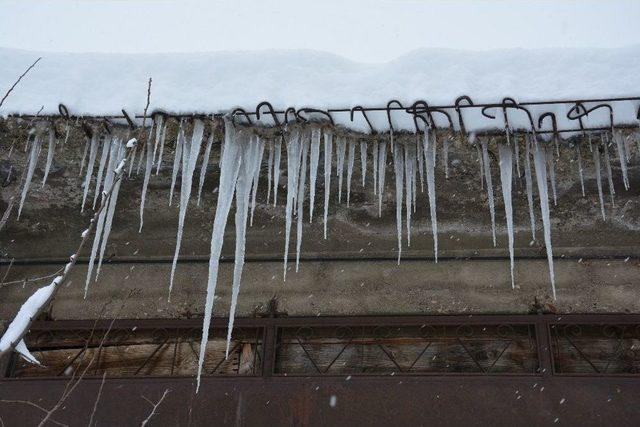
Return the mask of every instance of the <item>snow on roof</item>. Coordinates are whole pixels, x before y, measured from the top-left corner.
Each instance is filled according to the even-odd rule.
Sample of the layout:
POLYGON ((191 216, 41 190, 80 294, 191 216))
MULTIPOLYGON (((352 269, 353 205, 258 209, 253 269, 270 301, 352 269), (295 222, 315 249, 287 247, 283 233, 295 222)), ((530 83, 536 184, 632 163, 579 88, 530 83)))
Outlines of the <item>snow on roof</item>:
MULTIPOLYGON (((153 77, 151 110, 162 109, 174 112, 219 112, 239 107, 253 110, 258 103, 267 99, 278 109, 290 106, 323 108, 352 107, 356 105, 383 106, 391 99, 397 99, 408 105, 421 98, 433 105, 451 104, 459 95, 467 94, 476 102, 499 102, 507 95, 521 102, 548 99, 579 99, 638 95, 640 86, 640 46, 613 49, 515 49, 480 52, 439 49, 417 50, 384 64, 366 64, 353 62, 332 54, 305 50, 175 54, 80 54, 46 53, 0 48, 0 88, 8 88, 38 55, 44 58, 20 84, 0 110, 0 114, 36 112, 44 105, 43 113, 56 113, 59 102, 67 105, 73 114, 118 114, 122 108, 140 114, 144 108, 148 78, 153 77)), ((616 122, 634 122, 636 103, 627 101, 616 106, 616 122)), ((497 126, 475 111, 464 116, 469 129, 497 126)), ((524 114, 513 111, 511 121, 525 126, 524 114)), ((600 126, 609 120, 605 110, 595 118, 600 126)), ((556 107, 542 106, 537 110, 532 108, 535 117, 556 107)), ((372 119, 380 125, 387 120, 383 113, 372 119)), ((560 121, 566 114, 566 106, 556 110, 560 121)), ((338 122, 349 123, 348 114, 343 114, 338 122)), ((409 120, 399 126, 412 126, 409 120)))

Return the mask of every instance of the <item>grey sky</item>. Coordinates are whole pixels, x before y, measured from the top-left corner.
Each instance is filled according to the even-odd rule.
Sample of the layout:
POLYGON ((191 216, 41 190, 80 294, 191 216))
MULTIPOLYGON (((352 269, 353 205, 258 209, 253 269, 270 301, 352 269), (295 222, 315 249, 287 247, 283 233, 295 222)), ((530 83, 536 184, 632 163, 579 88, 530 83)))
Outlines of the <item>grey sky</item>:
POLYGON ((432 47, 464 49, 566 47, 615 47, 640 44, 640 1, 561 1, 500 1, 358 0, 171 1, 167 0, 58 1, 0 0, 0 46, 33 50, 80 52, 174 52, 281 49, 311 49, 335 53, 356 61, 376 62, 387 61, 417 48, 432 47))

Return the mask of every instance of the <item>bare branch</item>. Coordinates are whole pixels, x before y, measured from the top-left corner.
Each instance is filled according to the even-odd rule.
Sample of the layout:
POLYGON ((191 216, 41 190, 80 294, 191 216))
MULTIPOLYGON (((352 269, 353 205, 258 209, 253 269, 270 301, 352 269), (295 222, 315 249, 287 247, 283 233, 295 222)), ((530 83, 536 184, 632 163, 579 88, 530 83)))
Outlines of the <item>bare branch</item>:
MULTIPOLYGON (((165 398, 167 394, 172 391, 169 389, 165 389, 163 394, 157 403, 153 404, 152 403, 153 407, 151 412, 146 419, 142 421, 141 426, 142 427, 146 426, 146 425, 155 414, 158 407, 162 402, 165 398)), ((148 398, 147 400, 143 395, 142 397, 149 402, 150 402, 148 398)))
POLYGON ((88 425, 88 427, 91 427, 96 412, 101 395, 102 391, 105 381, 107 373, 106 370, 103 374, 102 380, 98 392, 93 408, 88 425))
POLYGON ((26 75, 42 58, 43 57, 40 57, 35 60, 16 81, 8 90, 0 101, 0 108, 4 102, 8 97, 9 95, 13 90, 26 75))

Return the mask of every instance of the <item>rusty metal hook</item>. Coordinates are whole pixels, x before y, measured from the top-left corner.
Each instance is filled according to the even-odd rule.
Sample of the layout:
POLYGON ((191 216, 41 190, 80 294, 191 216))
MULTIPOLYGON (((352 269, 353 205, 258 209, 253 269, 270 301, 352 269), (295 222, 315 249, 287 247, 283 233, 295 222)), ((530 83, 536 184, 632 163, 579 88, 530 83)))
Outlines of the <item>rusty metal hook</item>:
POLYGON ((274 122, 276 126, 280 126, 280 122, 271 103, 267 101, 263 101, 257 105, 255 115, 256 113, 256 120, 260 120, 260 110, 262 106, 266 106, 269 111, 269 113, 273 118, 274 122))
POLYGON ((237 113, 242 114, 250 125, 252 125, 253 124, 248 114, 244 109, 240 108, 236 108, 231 112, 231 116, 232 122, 235 126, 235 117, 237 113))
POLYGON ((558 132, 557 121, 555 113, 551 112, 545 112, 545 113, 539 116, 538 122, 538 126, 539 130, 542 130, 542 124, 545 118, 549 117, 551 121, 553 136, 557 135, 558 132))
POLYGON ((64 104, 60 103, 58 106, 58 110, 61 116, 67 120, 71 119, 70 118, 69 110, 68 109, 64 104))
POLYGON ((312 108, 305 107, 297 110, 295 114, 296 114, 296 117, 302 121, 307 122, 308 120, 309 119, 301 115, 301 113, 317 113, 325 115, 329 120, 332 126, 335 126, 335 123, 332 117, 329 112, 324 110, 312 108))
POLYGON ((359 110, 362 114, 370 129, 370 133, 373 135, 377 134, 377 132, 372 125, 366 113, 365 109, 361 106, 357 106, 353 107, 350 112, 350 119, 352 123, 354 119, 354 112, 359 110))
POLYGON ((386 110, 387 117, 390 129, 390 132, 393 133, 395 132, 391 119, 391 108, 390 108, 393 103, 397 103, 400 108, 404 109, 404 106, 397 100, 392 100, 387 103, 386 110))
MULTIPOLYGON (((408 114, 418 115, 426 113, 429 119, 430 123, 430 128, 435 128, 436 126, 435 121, 431 113, 432 109, 431 108, 426 101, 422 100, 418 100, 410 107, 405 110, 408 114), (419 109, 419 107, 420 106, 423 108, 419 109)), ((415 125, 415 119, 414 122, 415 125)))
POLYGON ((460 106, 463 101, 466 101, 467 105, 473 106, 474 104, 472 100, 469 96, 465 95, 461 95, 455 100, 454 107, 457 113, 461 132, 465 135, 467 134, 467 133, 462 115, 460 106))

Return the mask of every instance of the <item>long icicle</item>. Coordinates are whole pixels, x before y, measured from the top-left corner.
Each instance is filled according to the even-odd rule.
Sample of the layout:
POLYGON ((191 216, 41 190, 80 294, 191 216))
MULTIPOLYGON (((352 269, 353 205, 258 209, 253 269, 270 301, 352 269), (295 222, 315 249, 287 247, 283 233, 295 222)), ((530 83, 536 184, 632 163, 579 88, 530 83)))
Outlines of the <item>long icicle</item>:
POLYGON ((313 219, 313 215, 315 200, 317 174, 320 152, 320 140, 321 134, 319 128, 313 128, 311 135, 310 160, 310 182, 309 189, 310 193, 309 214, 309 222, 311 223, 313 219))
POLYGON ((236 199, 235 227, 236 233, 236 239, 232 293, 227 332, 227 338, 225 356, 228 359, 237 305, 245 257, 247 221, 250 195, 253 187, 257 185, 257 180, 255 179, 256 169, 260 167, 260 158, 263 156, 259 153, 264 149, 264 143, 257 138, 245 138, 242 144, 241 153, 242 158, 240 169, 236 183, 235 195, 236 199))
POLYGON ((197 199, 197 206, 200 206, 201 196, 204 184, 212 147, 214 138, 214 134, 213 129, 208 138, 206 146, 201 165, 199 180, 197 199))
POLYGON ((182 162, 183 150, 184 143, 185 141, 183 127, 183 120, 181 120, 176 139, 173 165, 172 172, 172 176, 169 199, 169 206, 171 206, 176 182, 178 173, 182 162))
MULTIPOLYGON (((117 180, 108 201, 107 211, 104 222, 103 233, 101 240, 96 273, 95 281, 97 281, 99 276, 108 240, 112 226, 119 191, 122 180, 117 180)), ((116 150, 116 165, 120 165, 124 158, 126 150, 125 146, 117 143, 116 150)), ((116 174, 114 170, 113 179, 117 179, 116 174)))
POLYGON ((487 142, 485 138, 481 142, 482 153, 484 169, 484 174, 487 191, 489 205, 490 211, 492 234, 493 244, 494 248, 496 245, 496 238, 495 215, 495 206, 493 189, 490 162, 488 153, 487 142))
POLYGON ((140 210, 139 214, 140 218, 139 233, 142 231, 144 220, 144 210, 149 182, 152 171, 154 158, 161 129, 158 125, 160 123, 155 123, 155 126, 152 124, 147 142, 145 170, 141 195, 140 210), (153 151, 149 145, 152 133, 155 128, 155 145, 153 151))
POLYGON ((379 148, 379 144, 377 140, 374 140, 372 152, 373 178, 373 184, 374 190, 373 192, 374 196, 377 195, 378 186, 377 182, 378 178, 378 162, 379 148))
POLYGON ((408 248, 411 244, 411 216, 414 204, 415 181, 413 178, 414 174, 413 169, 413 165, 415 161, 415 143, 406 141, 408 142, 404 144, 404 159, 405 189, 405 209, 406 207, 405 216, 406 220, 407 242, 408 248))
POLYGON ((625 151, 624 141, 620 132, 612 133, 612 138, 615 140, 619 159, 622 174, 623 178, 623 184, 626 190, 630 188, 629 182, 627 166, 628 162, 627 155, 625 151))
POLYGON ((204 313, 202 338, 200 346, 198 366, 196 394, 199 390, 201 375, 204 363, 212 314, 214 305, 220 259, 224 238, 224 233, 234 193, 235 185, 240 170, 240 147, 236 140, 235 128, 230 118, 225 118, 225 146, 220 163, 221 169, 220 174, 219 189, 211 238, 210 254, 207 285, 207 292, 204 313))
POLYGON ((270 202, 270 198, 272 190, 273 170, 274 150, 274 146, 273 141, 270 141, 268 145, 269 145, 269 150, 267 170, 267 177, 268 181, 267 190, 267 198, 266 203, 269 204, 270 202))
POLYGON ((29 163, 27 167, 27 172, 23 186, 17 217, 19 221, 21 214, 28 191, 31 183, 36 166, 41 147, 41 136, 38 134, 36 134, 31 147, 29 158, 29 163))
POLYGON ((332 143, 333 135, 329 132, 325 132, 324 135, 324 216, 323 220, 324 232, 324 239, 327 239, 327 222, 329 205, 330 195, 330 191, 332 160, 332 143))
POLYGON ((544 237, 549 269, 549 273, 552 289, 553 298, 556 299, 555 276, 554 272, 553 255, 551 237, 550 210, 548 196, 548 186, 546 164, 546 148, 536 140, 535 135, 533 135, 534 155, 534 161, 538 191, 540 200, 540 204, 544 230, 544 237))
POLYGON ((300 136, 298 131, 294 131, 287 142, 287 198, 285 210, 285 243, 284 258, 283 281, 286 281, 287 266, 293 210, 294 204, 297 196, 298 186, 299 163, 300 159, 300 136))
POLYGON ((615 207, 615 190, 613 182, 612 175, 611 165, 608 147, 608 140, 602 135, 602 146, 604 151, 605 169, 607 176, 612 207, 615 207))
POLYGON ((575 148, 576 152, 578 167, 579 178, 581 187, 582 195, 584 197, 586 196, 585 192, 584 177, 582 161, 581 152, 579 144, 576 144, 575 148))
POLYGON ((438 236, 436 196, 435 177, 436 155, 436 146, 435 133, 434 133, 432 142, 428 129, 425 128, 423 146, 423 152, 425 160, 425 164, 427 183, 427 187, 431 220, 433 241, 434 243, 434 259, 437 264, 438 261, 438 236))
POLYGON ((177 266, 187 209, 191 193, 193 177, 194 172, 201 146, 204 129, 204 123, 200 120, 195 120, 193 130, 192 137, 190 143, 186 143, 183 152, 182 173, 178 228, 175 249, 170 277, 169 294, 170 299, 174 281, 175 271, 177 266))
POLYGON ((156 164, 156 175, 158 175, 161 168, 163 158, 163 154, 166 137, 166 135, 168 124, 168 119, 167 121, 163 123, 162 132, 159 144, 159 149, 156 164))
POLYGON ((309 156, 309 138, 305 136, 301 140, 300 144, 301 156, 298 183, 298 192, 296 197, 296 201, 298 205, 297 211, 296 248, 296 273, 299 269, 300 252, 301 252, 303 216, 304 212, 303 208, 306 192, 307 160, 309 156))
POLYGON ((513 216, 512 197, 513 163, 513 153, 511 147, 507 144, 499 144, 499 164, 501 181, 501 185, 504 203, 507 226, 509 250, 511 279, 512 289, 515 289, 514 270, 514 237, 513 216))
POLYGON ((365 140, 361 140, 360 143, 360 152, 361 166, 362 186, 365 187, 366 180, 367 164, 367 143, 365 140))
POLYGON ((53 161, 53 156, 55 151, 57 140, 55 137, 55 133, 53 128, 50 128, 48 138, 48 149, 46 161, 44 174, 42 182, 42 187, 44 187, 50 171, 51 165, 53 161))
POLYGON ((596 170, 596 180, 598 191, 599 202, 602 216, 603 220, 606 220, 606 216, 604 203, 604 199, 602 185, 601 169, 600 160, 599 149, 596 145, 595 149, 592 148, 592 152, 595 170, 596 170))
POLYGON ((536 225, 535 218, 533 196, 533 190, 531 160, 531 155, 530 151, 531 145, 531 139, 525 136, 525 178, 527 198, 528 205, 529 211, 531 234, 532 234, 532 240, 535 241, 536 239, 535 233, 536 229, 536 225))
POLYGON ((346 140, 344 136, 338 136, 336 142, 336 153, 337 157, 336 168, 336 174, 338 178, 338 202, 341 202, 344 165, 346 153, 346 140))
MULTIPOLYGON (((556 176, 556 172, 555 165, 556 159, 553 154, 553 150, 546 150, 547 158, 547 162, 549 174, 549 178, 551 183, 552 193, 554 206, 558 205, 557 204, 557 193, 556 176)), ((558 145, 557 138, 554 135, 554 143, 557 149, 558 145)))
POLYGON ((259 137, 256 137, 256 142, 258 149, 257 155, 253 157, 254 163, 254 174, 253 178, 251 195, 250 220, 250 225, 253 226, 253 221, 254 213, 256 205, 256 199, 261 169, 263 154, 264 156, 265 141, 259 137))
POLYGON ((348 148, 347 171, 347 195, 346 202, 348 208, 350 204, 350 198, 351 184, 354 167, 355 159, 355 149, 356 145, 354 141, 348 141, 348 148))
MULTIPOLYGON (((387 151, 387 141, 381 141, 378 145, 379 150, 378 159, 378 214, 380 218, 382 215, 382 206, 385 183, 386 173, 387 151)), ((390 136, 391 140, 391 144, 393 145, 393 135, 391 132, 390 136)))
MULTIPOLYGON (((84 298, 86 299, 91 279, 96 257, 99 249, 104 227, 105 221, 107 214, 109 201, 105 192, 101 193, 102 203, 105 207, 100 213, 96 222, 95 233, 87 269, 87 275, 85 283, 84 298)), ((118 145, 115 143, 110 145, 110 151, 107 169, 104 180, 104 188, 111 188, 114 177, 114 171, 117 164, 118 149, 118 145)))
POLYGON ((400 264, 402 248, 402 215, 403 193, 404 162, 403 157, 403 148, 401 144, 397 143, 392 145, 392 150, 395 178, 396 200, 395 198, 396 206, 396 227, 398 247, 398 256, 397 263, 400 264))
POLYGON ((277 199, 279 183, 280 178, 281 174, 281 162, 282 144, 283 136, 276 137, 275 148, 273 167, 273 206, 275 207, 277 204, 277 199))
POLYGON ((161 137, 164 130, 164 117, 160 113, 157 117, 153 126, 155 129, 155 134, 154 147, 152 155, 152 161, 155 165, 158 150, 160 143, 161 137))
POLYGON ((105 138, 102 149, 101 156, 99 161, 98 170, 96 178, 96 185, 94 193, 94 198, 93 202, 92 209, 95 209, 97 202, 99 195, 100 197, 102 183, 104 179, 104 176, 107 159, 108 159, 112 142, 112 138, 105 138))
POLYGON ((93 135, 90 142, 89 160, 87 165, 85 178, 84 181, 83 195, 81 209, 83 213, 90 184, 94 166, 99 143, 98 138, 94 135, 93 135))

